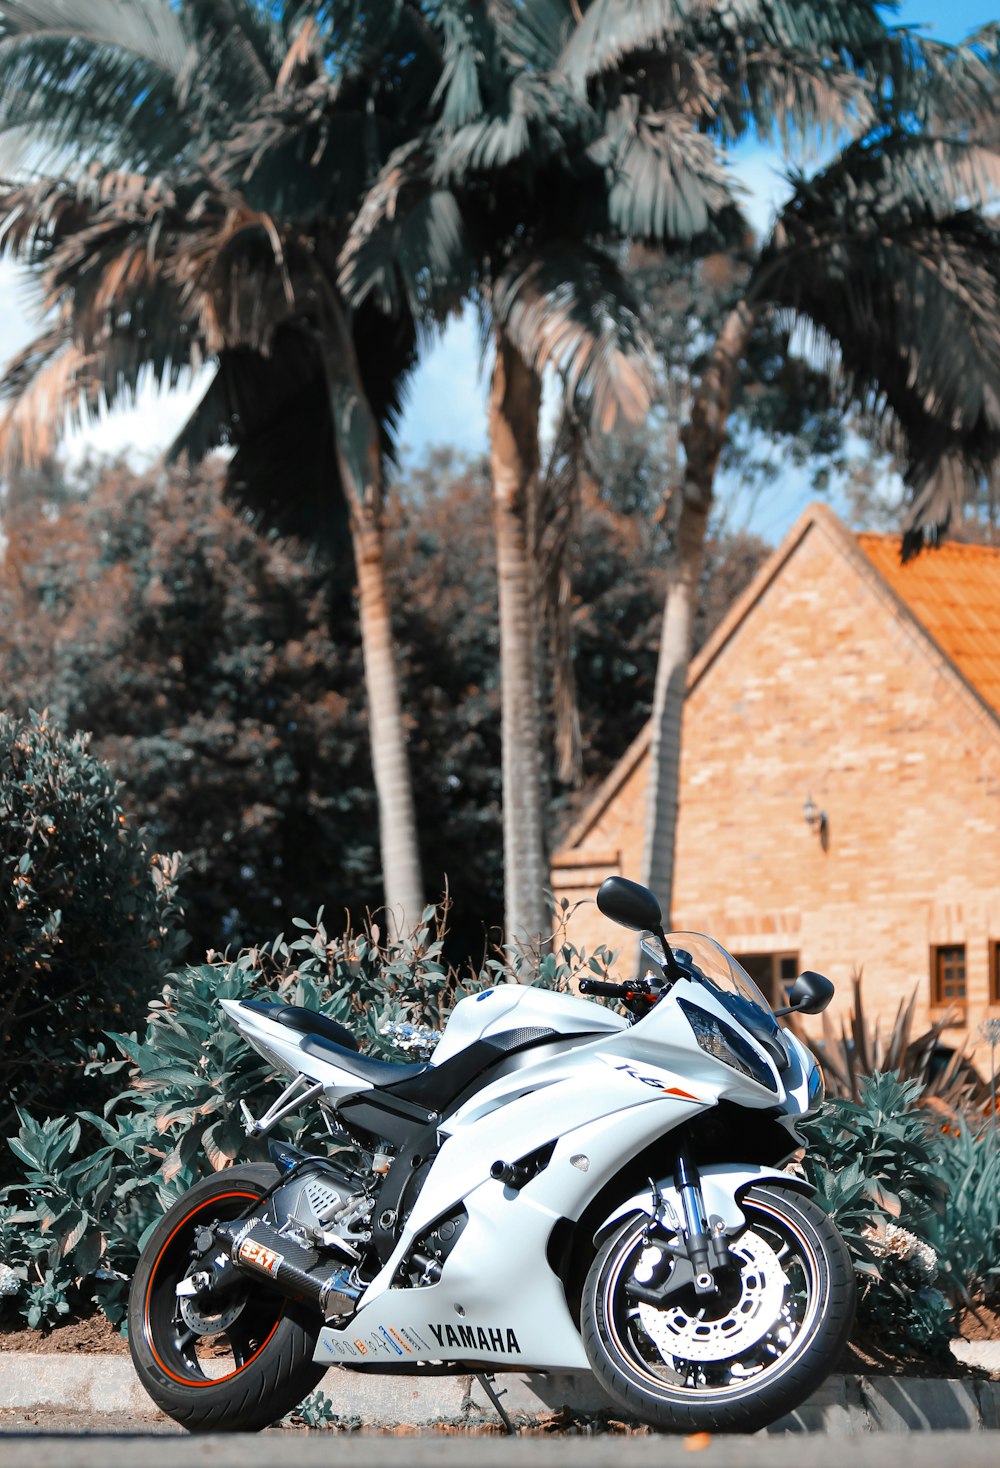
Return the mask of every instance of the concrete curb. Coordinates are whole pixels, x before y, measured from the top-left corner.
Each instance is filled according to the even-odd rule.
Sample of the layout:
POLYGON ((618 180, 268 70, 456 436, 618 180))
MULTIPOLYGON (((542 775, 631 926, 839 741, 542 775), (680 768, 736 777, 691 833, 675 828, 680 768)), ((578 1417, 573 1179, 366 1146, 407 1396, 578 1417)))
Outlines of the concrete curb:
MULTIPOLYGON (((950 1379, 833 1375, 800 1409, 768 1427, 770 1433, 822 1433, 835 1436, 852 1436, 880 1431, 1000 1430, 1000 1382, 972 1378, 950 1379)), ((141 1386, 127 1357, 10 1352, 0 1356, 0 1409, 68 1408, 89 1413, 129 1413, 138 1420, 154 1416, 156 1410, 141 1386)), ((333 1366, 320 1385, 344 1426, 432 1425, 436 1422, 494 1420, 493 1410, 473 1377, 410 1377, 356 1373, 333 1366)), ((541 1415, 564 1407, 585 1412, 616 1410, 589 1373, 540 1375, 504 1374, 496 1380, 510 1415, 541 1415)))

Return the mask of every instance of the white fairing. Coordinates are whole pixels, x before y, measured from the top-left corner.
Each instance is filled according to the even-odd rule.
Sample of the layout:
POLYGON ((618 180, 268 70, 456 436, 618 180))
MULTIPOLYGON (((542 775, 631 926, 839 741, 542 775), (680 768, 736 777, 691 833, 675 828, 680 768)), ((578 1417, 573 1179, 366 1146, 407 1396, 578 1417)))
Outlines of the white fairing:
MULTIPOLYGON (((437 1067, 477 1040, 519 1028, 547 1029, 562 1035, 624 1032, 628 1027, 626 1020, 608 1008, 580 997, 509 983, 465 998, 454 1007, 429 1063, 437 1067)), ((302 1043, 307 1038, 262 1015, 259 1011, 248 1011, 236 1000, 219 1001, 233 1024, 259 1052, 289 1074, 301 1073, 323 1084, 332 1100, 372 1089, 372 1082, 361 1080, 339 1067, 332 1053, 328 1056, 304 1053, 302 1043)))
POLYGON ((475 1041, 516 1028, 548 1028, 562 1034, 606 1031, 610 1033, 628 1028, 625 1019, 606 1007, 578 997, 522 985, 506 984, 465 998, 455 1006, 431 1059, 432 1064, 438 1065, 475 1041))
MULTIPOLYGON (((724 1101, 750 1110, 782 1115, 789 1130, 788 1153, 795 1147, 794 1123, 815 1095, 816 1063, 805 1048, 785 1034, 776 1044, 762 1015, 757 1040, 752 1022, 739 1034, 752 1074, 700 1046, 690 1017, 695 1009, 733 1034, 734 1012, 709 986, 683 978, 634 1026, 601 1004, 540 989, 505 984, 457 1004, 430 1064, 440 1066, 480 1039, 527 1029, 579 1037, 579 1045, 545 1045, 520 1054, 518 1066, 504 1067, 435 1123, 438 1147, 389 1259, 362 1294, 349 1324, 327 1326, 320 1334, 315 1359, 366 1364, 458 1360, 501 1368, 584 1369, 589 1364, 562 1285, 546 1254, 556 1226, 572 1225, 631 1158, 662 1141, 662 1162, 655 1150, 647 1153, 666 1215, 682 1213, 672 1180, 671 1131, 724 1101), (468 1216, 435 1281, 403 1286, 401 1268, 429 1231, 456 1210, 468 1216), (545 1157, 535 1175, 518 1190, 491 1176, 491 1167, 536 1155, 545 1157)), ((232 1001, 222 1001, 229 1016, 255 1047, 283 1069, 322 1083, 328 1105, 375 1088, 337 1060, 336 1050, 302 1049, 308 1038, 232 1001)), ((701 1169, 706 1209, 729 1232, 743 1227, 740 1192, 762 1178, 789 1179, 774 1169, 734 1164, 701 1169)), ((600 1233, 628 1214, 657 1207, 651 1189, 609 1209, 594 1231, 600 1233)))

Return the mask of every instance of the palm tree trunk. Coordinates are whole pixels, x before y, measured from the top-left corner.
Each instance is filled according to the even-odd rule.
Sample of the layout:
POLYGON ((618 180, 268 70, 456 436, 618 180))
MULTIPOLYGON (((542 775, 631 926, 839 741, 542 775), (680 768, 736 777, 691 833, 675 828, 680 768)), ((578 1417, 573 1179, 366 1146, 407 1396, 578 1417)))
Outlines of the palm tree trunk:
POLYGON ((543 770, 532 565, 528 545, 528 508, 539 470, 538 430, 541 382, 503 335, 499 333, 490 402, 491 462, 499 595, 503 817, 505 888, 505 936, 508 947, 535 943, 547 936, 550 927, 545 899, 548 874, 543 825, 543 770))
POLYGON ((699 595, 705 533, 713 497, 714 479, 724 444, 733 388, 741 360, 747 350, 756 320, 756 311, 741 301, 725 320, 693 400, 690 419, 683 434, 686 459, 679 517, 668 575, 652 715, 642 880, 658 895, 669 926, 673 897, 673 873, 679 794, 682 717, 699 595))
POLYGON ((368 706, 371 755, 377 796, 385 904, 390 933, 397 937, 413 930, 420 920, 424 901, 412 784, 401 706, 384 551, 382 463, 377 424, 362 386, 350 333, 339 307, 330 305, 324 353, 339 468, 348 505, 358 585, 359 615, 368 706))

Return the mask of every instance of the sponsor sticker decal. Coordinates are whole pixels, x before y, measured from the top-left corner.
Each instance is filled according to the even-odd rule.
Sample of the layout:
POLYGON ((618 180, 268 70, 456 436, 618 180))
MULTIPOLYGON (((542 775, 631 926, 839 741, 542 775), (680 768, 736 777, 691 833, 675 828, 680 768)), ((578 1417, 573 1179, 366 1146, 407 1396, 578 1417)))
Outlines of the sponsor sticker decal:
POLYGON ((676 1086, 664 1085, 662 1077, 648 1075, 644 1075, 629 1065, 620 1064, 613 1067, 626 1074, 631 1078, 666 1095, 693 1101, 701 1101, 699 1097, 676 1086))
POLYGON ((238 1256, 240 1260, 273 1276, 276 1274, 285 1256, 251 1238, 247 1238, 239 1247, 238 1256))
POLYGON ((392 1337, 389 1332, 384 1326, 379 1326, 379 1333, 392 1350, 397 1356, 402 1357, 405 1352, 392 1337))

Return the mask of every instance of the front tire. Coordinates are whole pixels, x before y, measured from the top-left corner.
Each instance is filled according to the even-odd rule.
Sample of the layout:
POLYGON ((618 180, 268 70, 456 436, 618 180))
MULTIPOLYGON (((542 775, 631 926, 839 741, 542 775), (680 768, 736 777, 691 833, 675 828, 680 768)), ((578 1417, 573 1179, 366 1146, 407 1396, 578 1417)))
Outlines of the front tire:
POLYGON ((247 1165, 231 1168, 200 1181, 173 1205, 154 1229, 143 1249, 131 1287, 128 1314, 129 1346, 141 1383, 159 1408, 191 1432, 257 1431, 291 1411, 319 1382, 327 1369, 312 1360, 320 1322, 318 1315, 296 1306, 264 1283, 251 1278, 214 1304, 178 1300, 175 1287, 190 1272, 195 1235, 214 1221, 230 1221, 252 1212, 280 1174, 270 1165, 247 1165))
POLYGON ((659 1307, 628 1294, 629 1282, 667 1284, 676 1264, 645 1237, 647 1217, 631 1219, 600 1248, 586 1279, 580 1320, 586 1351, 599 1382, 620 1407, 662 1431, 754 1432, 800 1405, 835 1368, 852 1326, 856 1290, 847 1248, 828 1216, 807 1198, 779 1187, 755 1186, 740 1200, 748 1226, 731 1240, 733 1265, 716 1273, 717 1295, 696 1297, 691 1284, 669 1295, 659 1307))

